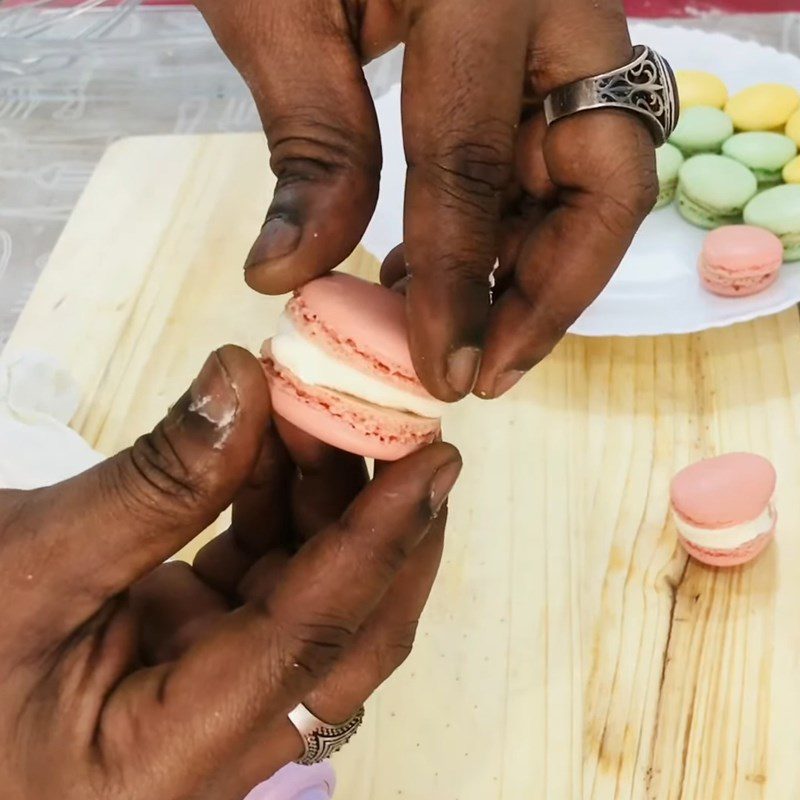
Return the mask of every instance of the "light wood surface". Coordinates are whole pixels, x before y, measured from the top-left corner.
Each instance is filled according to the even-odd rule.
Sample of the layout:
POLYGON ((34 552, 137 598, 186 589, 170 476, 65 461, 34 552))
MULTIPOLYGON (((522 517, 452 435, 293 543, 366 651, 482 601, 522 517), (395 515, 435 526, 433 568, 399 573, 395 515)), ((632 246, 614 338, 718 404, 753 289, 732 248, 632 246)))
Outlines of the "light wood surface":
MULTIPOLYGON (((454 498, 445 562, 414 654, 404 671, 372 703, 364 730, 338 761, 343 800, 612 800, 794 800, 800 796, 797 724, 800 717, 800 552, 797 492, 800 485, 800 324, 795 311, 770 319, 691 337, 629 340, 568 340, 507 399, 489 404, 469 400, 450 412, 445 432, 463 451, 466 467, 454 498), (769 455, 779 470, 779 541, 755 565, 719 573, 686 561, 668 517, 668 484, 674 470, 697 458, 741 448, 769 455)), ((209 350, 229 340, 253 348, 270 332, 282 300, 257 296, 243 286, 240 264, 262 220, 271 188, 265 148, 259 136, 136 138, 112 146, 76 210, 8 347, 42 347, 65 360, 86 392, 74 426, 103 452, 112 453, 152 426, 188 384, 209 350)), ((360 252, 347 265, 360 274, 375 274, 372 258, 360 252)))

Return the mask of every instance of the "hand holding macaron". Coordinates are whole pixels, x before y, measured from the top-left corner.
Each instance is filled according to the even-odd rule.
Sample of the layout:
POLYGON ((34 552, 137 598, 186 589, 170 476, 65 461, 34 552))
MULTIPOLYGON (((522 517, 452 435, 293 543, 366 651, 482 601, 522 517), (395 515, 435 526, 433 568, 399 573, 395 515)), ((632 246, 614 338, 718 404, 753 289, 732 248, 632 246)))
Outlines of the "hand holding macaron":
MULTIPOLYGON (((286 715, 300 704, 333 726, 349 718, 407 657, 442 554, 447 498, 462 467, 457 450, 437 442, 393 464, 379 464, 371 482, 363 460, 327 447, 272 416, 265 374, 256 358, 232 346, 212 354, 194 382, 155 430, 115 457, 64 483, 29 492, 0 490, 0 565, 4 605, 0 637, 0 769, 3 798, 49 800, 238 799, 304 752, 303 740, 286 715), (166 562, 232 504, 232 527, 203 547, 193 563, 166 562)), ((274 787, 300 792, 278 800, 327 800, 332 783, 329 770, 299 771, 289 769, 255 795, 275 799, 274 787)))
POLYGON ((452 403, 473 391, 486 399, 504 394, 552 348, 608 282, 657 196, 653 137, 639 115, 611 110, 585 112, 547 127, 541 100, 557 88, 625 66, 635 57, 621 0, 534 2, 530 0, 291 0, 196 0, 219 43, 251 87, 268 138, 277 186, 264 224, 246 260, 245 278, 252 289, 281 295, 337 268, 357 246, 376 208, 382 159, 379 125, 361 65, 405 41, 403 81, 403 133, 407 171, 404 217, 404 248, 386 260, 382 279, 389 286, 410 275, 407 302, 412 360, 424 386, 436 398, 452 403), (497 262, 495 293, 490 292, 491 275, 497 262))

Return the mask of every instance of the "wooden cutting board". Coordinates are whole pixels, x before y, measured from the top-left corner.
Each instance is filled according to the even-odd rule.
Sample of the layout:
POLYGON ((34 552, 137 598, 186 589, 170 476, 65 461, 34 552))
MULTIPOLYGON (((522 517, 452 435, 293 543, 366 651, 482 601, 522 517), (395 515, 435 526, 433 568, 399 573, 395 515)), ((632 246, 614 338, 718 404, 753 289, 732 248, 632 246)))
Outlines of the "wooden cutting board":
MULTIPOLYGON (((462 449, 467 467, 455 495, 445 561, 412 660, 370 706, 367 726, 338 762, 343 800, 569 800, 579 798, 646 800, 791 800, 800 797, 797 725, 800 718, 800 435, 800 323, 795 310, 776 317, 696 336, 630 340, 569 339, 508 398, 497 402, 467 401, 450 412, 445 432, 462 449), (668 515, 668 482, 676 469, 699 457, 747 448, 771 457, 779 470, 780 541, 752 566, 720 573, 686 562, 668 515)), ((130 138, 111 147, 78 206, 8 346, 45 348, 65 360, 86 393, 73 425, 94 445, 110 454, 153 425, 186 387, 210 349, 229 341, 255 348, 271 331, 282 301, 256 295, 244 287, 240 265, 261 221, 272 188, 261 136, 130 138)), ((361 275, 375 275, 376 264, 359 252, 346 265, 361 275)))

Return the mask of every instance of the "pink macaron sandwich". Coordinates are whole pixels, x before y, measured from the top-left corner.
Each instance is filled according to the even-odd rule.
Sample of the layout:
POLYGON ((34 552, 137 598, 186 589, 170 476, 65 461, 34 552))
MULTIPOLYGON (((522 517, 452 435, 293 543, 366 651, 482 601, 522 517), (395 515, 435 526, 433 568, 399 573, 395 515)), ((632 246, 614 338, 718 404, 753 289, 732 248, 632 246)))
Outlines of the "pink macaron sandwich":
POLYGON ((776 473, 771 463, 763 457, 747 453, 733 453, 695 463, 677 474, 671 484, 671 507, 681 543, 688 553, 697 560, 710 566, 729 567, 743 564, 757 557, 773 539, 777 517, 774 500, 776 473))
POLYGON ((711 232, 705 240, 698 267, 702 285, 714 294, 729 297, 744 297, 763 291, 776 281, 784 258, 784 249, 780 239, 772 233, 761 228, 745 225, 732 225, 719 228, 711 232))
POLYGON ((413 367, 409 348, 404 297, 379 285, 345 274, 335 273, 316 280, 297 290, 280 317, 277 334, 263 345, 262 354, 275 412, 302 430, 335 447, 361 456, 389 461, 396 460, 435 440, 440 432, 440 419, 446 404, 430 395, 421 383, 413 367))

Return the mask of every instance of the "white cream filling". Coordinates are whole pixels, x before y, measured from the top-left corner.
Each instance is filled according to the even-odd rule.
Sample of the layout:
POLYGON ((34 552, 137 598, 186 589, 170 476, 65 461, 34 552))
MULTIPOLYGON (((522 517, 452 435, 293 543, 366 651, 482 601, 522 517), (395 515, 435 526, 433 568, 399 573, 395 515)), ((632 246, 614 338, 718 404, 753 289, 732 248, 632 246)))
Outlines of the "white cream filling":
POLYGON ((769 532, 773 527, 775 520, 775 504, 771 501, 766 508, 757 518, 747 522, 724 528, 717 529, 699 528, 681 519, 677 513, 674 514, 676 526, 681 536, 691 544, 704 549, 720 550, 735 549, 769 532))
POLYGON ((441 417, 446 404, 433 398, 421 397, 353 368, 334 357, 299 332, 288 315, 284 311, 279 320, 277 334, 271 339, 271 353, 276 362, 291 371, 305 384, 323 387, 359 398, 379 406, 413 413, 426 418, 437 419, 441 417))

